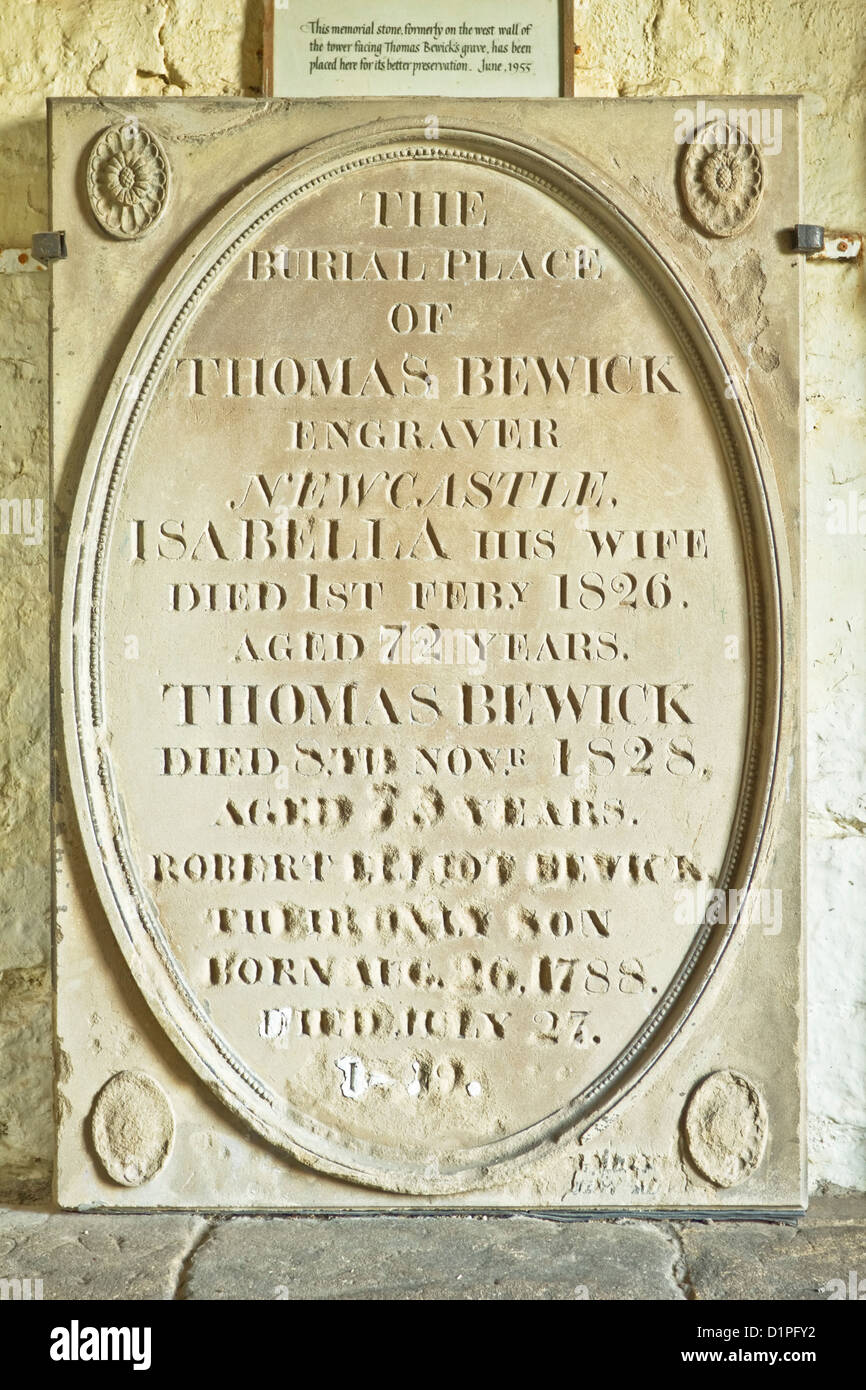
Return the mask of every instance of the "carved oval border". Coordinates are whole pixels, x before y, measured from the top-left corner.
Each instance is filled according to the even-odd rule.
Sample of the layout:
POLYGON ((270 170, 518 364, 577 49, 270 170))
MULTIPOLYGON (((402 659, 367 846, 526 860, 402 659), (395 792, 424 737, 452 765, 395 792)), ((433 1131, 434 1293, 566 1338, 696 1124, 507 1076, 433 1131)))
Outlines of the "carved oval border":
POLYGON ((669 1045, 711 979, 740 922, 701 926, 684 962, 645 1024, 608 1068, 567 1104, 535 1124, 499 1141, 420 1165, 350 1139, 281 1102, 217 1031, 180 969, 152 903, 141 885, 129 847, 122 798, 115 779, 104 716, 101 640, 108 550, 119 489, 153 391, 173 342, 238 251, 270 221, 323 184, 361 168, 394 161, 446 160, 476 163, 537 188, 598 229, 662 311, 679 341, 690 349, 690 363, 711 411, 724 452, 739 517, 751 619, 749 720, 736 814, 718 886, 751 887, 764 845, 777 781, 781 730, 782 590, 791 591, 771 518, 775 508, 761 464, 761 436, 745 389, 724 396, 732 356, 717 328, 598 172, 581 173, 570 153, 528 145, 491 131, 442 129, 439 143, 419 142, 419 133, 379 125, 327 140, 277 165, 213 216, 184 272, 169 274, 153 310, 146 311, 116 374, 94 435, 76 502, 72 530, 82 538, 76 564, 68 566, 64 586, 61 639, 63 670, 72 693, 74 720, 65 720, 67 757, 73 793, 91 870, 119 944, 154 1015, 192 1066, 231 1111, 277 1147, 316 1169, 384 1190, 429 1195, 478 1189, 505 1181, 511 1168, 549 1152, 566 1131, 583 1132, 642 1078, 669 1045))

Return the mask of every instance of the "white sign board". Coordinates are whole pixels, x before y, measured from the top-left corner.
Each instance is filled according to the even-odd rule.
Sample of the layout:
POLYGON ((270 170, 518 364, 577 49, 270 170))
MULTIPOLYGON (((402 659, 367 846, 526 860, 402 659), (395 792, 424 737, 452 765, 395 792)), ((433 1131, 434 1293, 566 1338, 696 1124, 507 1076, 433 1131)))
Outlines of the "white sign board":
POLYGON ((318 0, 270 0, 265 27, 265 95, 281 97, 335 97, 424 95, 470 97, 484 96, 545 98, 571 94, 572 5, 555 0, 535 0, 531 8, 515 0, 475 0, 471 8, 453 0, 344 0, 322 5, 318 0))

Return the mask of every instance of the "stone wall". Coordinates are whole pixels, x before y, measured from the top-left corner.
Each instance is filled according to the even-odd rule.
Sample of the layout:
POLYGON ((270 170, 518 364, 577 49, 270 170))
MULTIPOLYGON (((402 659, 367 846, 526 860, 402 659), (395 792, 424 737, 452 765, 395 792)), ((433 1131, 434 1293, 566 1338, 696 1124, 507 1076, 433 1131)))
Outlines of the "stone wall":
MULTIPOLYGON (((864 914, 866 821, 861 769, 866 765, 866 587, 863 582, 865 537, 857 531, 858 508, 866 514, 866 440, 863 435, 866 340, 862 266, 819 263, 806 268, 805 334, 808 615, 807 625, 809 773, 808 870, 810 1156, 812 1189, 830 1183, 865 1189, 863 1078, 866 1068, 864 914)), ((29 546, 21 536, 0 535, 0 823, 3 833, 0 939, 0 1199, 42 1191, 51 1163, 50 865, 48 627, 48 275, 35 273, 0 277, 0 497, 43 499, 46 538, 29 546)), ((845 230, 865 229, 866 79, 861 0, 740 0, 721 6, 713 0, 575 0, 576 94, 617 97, 691 94, 801 92, 805 99, 804 218, 845 230)), ((259 95, 262 0, 0 0, 0 247, 28 247, 32 233, 48 229, 44 102, 47 96, 259 95)))

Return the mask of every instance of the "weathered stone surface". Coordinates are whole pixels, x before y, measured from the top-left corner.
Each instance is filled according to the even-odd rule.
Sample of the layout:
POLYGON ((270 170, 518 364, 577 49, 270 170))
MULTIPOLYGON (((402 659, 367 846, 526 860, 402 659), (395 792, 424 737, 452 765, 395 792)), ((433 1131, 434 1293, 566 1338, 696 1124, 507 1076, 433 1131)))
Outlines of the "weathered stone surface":
POLYGON ((427 107, 416 97, 371 103, 63 102, 51 104, 53 217, 79 251, 53 283, 54 448, 58 538, 57 745, 58 1042, 65 1058, 58 1194, 65 1205, 332 1207, 333 1188, 311 1203, 297 1166, 347 1183, 344 1206, 390 1205, 390 1193, 438 1204, 597 1207, 801 1206, 798 634, 799 284, 777 252, 778 231, 797 205, 798 103, 780 97, 784 141, 767 194, 708 252, 696 228, 676 260, 664 219, 628 197, 629 173, 654 171, 677 200, 676 103, 438 102, 436 140, 418 137, 427 107), (82 1148, 80 1119, 109 1074, 146 1071, 177 1105, 177 1144, 165 1166, 132 1165, 137 1192, 109 1191, 82 1148), (282 1153, 259 1184, 246 1161, 227 1187, 221 1162, 192 1152, 193 1132, 216 1133, 180 1070, 165 1078, 162 1029, 228 1111, 282 1153), (727 321, 729 280, 762 308, 776 345, 748 389, 737 365, 741 322, 727 321), (689 1129, 690 1170, 681 1150, 682 1096, 712 1075, 705 1111, 689 1129), (578 1140, 615 1109, 621 1137, 597 1163, 578 1140), (144 1032, 132 1023, 127 966, 153 1013, 144 1032), (76 170, 91 151, 90 203, 81 205, 76 170), (605 171, 585 162, 584 150, 605 148, 605 171), (119 364, 122 325, 139 319, 119 364), (126 961, 107 963, 110 931, 126 961))
POLYGON ((203 1219, 190 1215, 123 1216, 119 1218, 95 1214, 51 1214, 19 1211, 0 1211, 0 1279, 41 1279, 44 1300, 144 1300, 173 1298, 187 1254, 205 1228, 203 1219))
POLYGON ((515 1216, 256 1217, 216 1220, 190 1215, 98 1215, 0 1211, 0 1279, 42 1279, 45 1300, 155 1299, 296 1301, 551 1300, 814 1300, 851 1298, 851 1270, 861 1281, 866 1249, 866 1217, 862 1195, 838 1194, 815 1199, 799 1228, 763 1222, 562 1221, 515 1216))
POLYGON ((4 1164, 0 1169, 0 1207, 20 1208, 25 1207, 42 1207, 51 1202, 52 1194, 51 1170, 48 1162, 29 1157, 24 1165, 4 1164))
MULTIPOLYGON (((814 1184, 828 1178, 851 1186, 864 1184, 862 980, 851 964, 860 957, 861 845, 866 819, 859 771, 865 760, 862 714, 866 684, 860 615, 862 542, 855 528, 833 534, 826 525, 831 504, 846 512, 862 498, 864 469, 862 360, 866 349, 866 321, 859 310, 857 267, 814 267, 807 272, 807 352, 809 524, 810 838, 810 1150, 814 1184)), ((576 92, 587 97, 758 90, 805 93, 805 209, 837 225, 860 227, 866 222, 866 189, 854 174, 864 163, 866 97, 857 46, 862 0, 804 0, 792 25, 789 0, 752 0, 725 8, 706 1, 658 7, 647 0, 601 0, 577 13, 576 92)), ((8 8, 0 57, 5 104, 0 129, 0 174, 6 196, 0 209, 0 245, 26 245, 47 219, 44 98, 48 94, 256 94, 260 83, 261 0, 225 0, 218 8, 202 0, 175 0, 130 7, 103 0, 82 7, 48 1, 8 8)), ((1 967, 36 966, 43 976, 41 993, 28 995, 33 1041, 21 1050, 0 1139, 0 1161, 9 1175, 44 1174, 51 1157, 50 1052, 43 1016, 49 946, 49 881, 47 697, 47 545, 26 552, 13 537, 0 539, 0 629, 5 657, 0 684, 4 755, 0 781, 5 856, 1 967)), ((43 276, 0 277, 0 405, 3 421, 3 494, 47 498, 47 283, 43 276)))
POLYGON ((419 1301, 424 1300, 675 1300, 684 1296, 672 1277, 672 1245, 660 1228, 612 1223, 560 1222, 519 1217, 377 1217, 237 1219, 218 1225, 194 1257, 184 1290, 188 1299, 419 1301))
POLYGON ((35 964, 0 970, 0 1191, 26 1185, 28 1178, 43 1179, 47 1173, 52 1132, 51 1091, 44 1065, 49 1051, 48 1042, 52 1028, 49 978, 41 967, 35 964))
POLYGON ((130 1186, 137 1186, 150 1180, 167 1161, 174 1136, 174 1118, 169 1101, 161 1087, 144 1073, 120 1072, 109 1080, 95 1101, 91 1117, 91 1135, 94 1146, 107 1173, 114 1181, 130 1186))
POLYGON ((814 1222, 824 1225, 866 1226, 866 1196, 861 1192, 848 1190, 828 1184, 823 1184, 820 1190, 810 1198, 807 1219, 807 1223, 814 1222))
MULTIPOLYGON (((0 533, 0 638, 4 657, 0 674, 0 819, 4 848, 4 890, 0 913, 0 971, 36 971, 39 978, 20 995, 22 1010, 0 1015, 0 1053, 5 1061, 0 1083, 0 1163, 4 1193, 42 1190, 52 1153, 51 1050, 46 1001, 50 996, 50 810, 49 693, 45 656, 48 637, 48 544, 51 526, 48 475, 48 275, 0 275, 0 497, 41 501, 44 531, 38 544, 25 544, 19 535, 0 533)), ((50 0, 5 14, 0 69, 4 109, 0 121, 0 247, 29 247, 32 234, 46 229, 48 216, 45 99, 49 95, 118 93, 179 95, 185 90, 217 94, 244 91, 253 96, 260 85, 261 0, 227 0, 216 9, 202 0, 151 0, 133 9, 100 0, 83 7, 50 0)))
MULTIPOLYGON (((862 1279, 866 1257, 866 1203, 858 1197, 835 1211, 818 1201, 799 1227, 765 1223, 693 1223, 676 1225, 692 1295, 699 1300, 826 1300, 832 1296, 848 1298, 850 1271, 856 1271, 855 1285, 862 1279)), ((866 1282, 860 1296, 866 1293, 866 1282)))
POLYGON ((733 1186, 756 1167, 761 1159, 766 1141, 767 1121, 760 1096, 747 1080, 730 1072, 712 1074, 702 1082, 690 1098, 684 1117, 683 1129, 693 1163, 716 1186, 733 1186))

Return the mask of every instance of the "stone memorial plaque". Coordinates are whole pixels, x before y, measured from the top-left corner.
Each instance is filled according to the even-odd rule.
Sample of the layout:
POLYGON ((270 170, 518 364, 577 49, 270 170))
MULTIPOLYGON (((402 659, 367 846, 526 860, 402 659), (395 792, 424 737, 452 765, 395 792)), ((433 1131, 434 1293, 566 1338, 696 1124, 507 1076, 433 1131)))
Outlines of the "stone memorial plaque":
POLYGON ((470 10, 458 0, 327 0, 325 6, 307 0, 265 0, 263 94, 289 98, 430 95, 456 97, 548 97, 572 94, 574 9, 572 0, 535 0, 530 12, 519 0, 475 0, 470 10))
POLYGON ((798 217, 798 104, 777 98, 780 140, 768 149, 748 111, 699 112, 691 128, 674 102, 457 102, 418 102, 52 101, 53 226, 66 229, 70 259, 53 270, 54 469, 57 516, 57 977, 58 1197, 66 1205, 262 1208, 403 1206, 797 1210, 801 1206, 799 590, 799 269, 783 238, 798 217))

